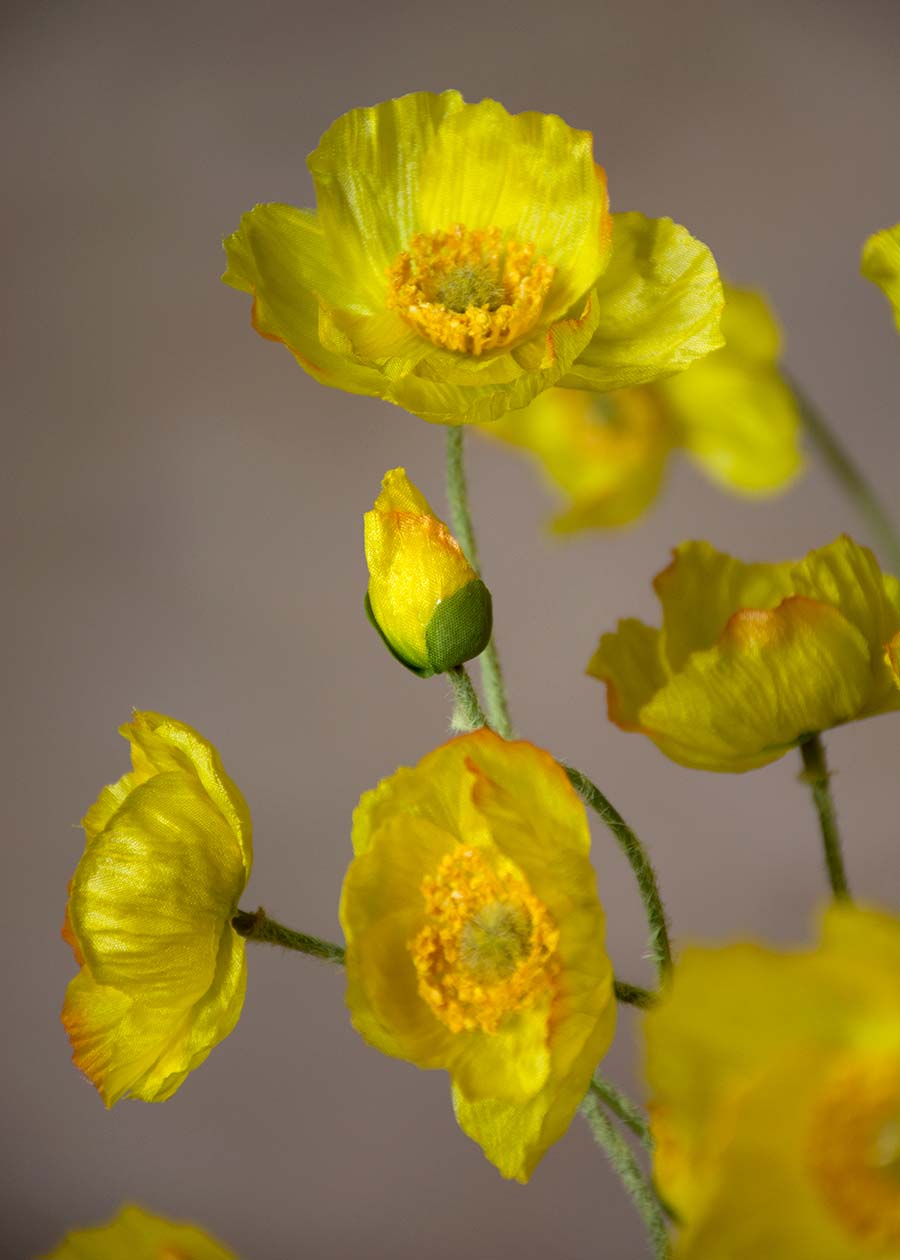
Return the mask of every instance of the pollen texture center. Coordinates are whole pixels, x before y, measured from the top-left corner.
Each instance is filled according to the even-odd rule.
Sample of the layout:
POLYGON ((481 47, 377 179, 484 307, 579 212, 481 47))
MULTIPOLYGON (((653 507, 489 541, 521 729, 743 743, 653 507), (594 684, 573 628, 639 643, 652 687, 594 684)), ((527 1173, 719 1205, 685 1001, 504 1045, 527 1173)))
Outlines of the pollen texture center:
POLYGON ((856 1060, 836 1073, 820 1097, 813 1124, 810 1149, 816 1179, 830 1209, 854 1238, 878 1248, 900 1246, 900 1063, 895 1056, 889 1060, 856 1060))
POLYGON ((426 922, 409 946, 417 973, 419 993, 438 1017, 453 1033, 477 1029, 494 1034, 505 1015, 533 1005, 551 992, 557 969, 555 954, 560 933, 543 904, 535 897, 516 866, 500 856, 462 845, 442 860, 435 874, 422 883, 426 922))
POLYGON ((503 240, 500 227, 472 231, 458 223, 447 230, 413 236, 407 251, 401 252, 388 271, 389 281, 388 307, 397 310, 414 329, 442 348, 474 355, 509 345, 536 325, 555 271, 547 259, 535 257, 535 245, 503 240))

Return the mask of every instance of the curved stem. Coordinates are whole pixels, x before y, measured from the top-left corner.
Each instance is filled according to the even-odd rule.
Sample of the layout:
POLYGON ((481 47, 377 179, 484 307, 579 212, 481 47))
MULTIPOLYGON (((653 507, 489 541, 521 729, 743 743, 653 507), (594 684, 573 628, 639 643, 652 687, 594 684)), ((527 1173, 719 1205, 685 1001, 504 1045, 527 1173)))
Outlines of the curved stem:
POLYGON ((344 964, 345 950, 340 945, 289 929, 268 917, 262 907, 253 912, 240 910, 232 917, 232 925, 237 934, 248 940, 276 945, 340 965, 344 964))
MULTIPOLYGON (((464 426, 449 426, 447 430, 446 453, 446 474, 447 494, 454 533, 475 572, 480 575, 477 545, 469 505, 463 453, 464 426)), ((506 693, 495 640, 493 636, 480 657, 483 686, 490 724, 502 737, 509 739, 514 733, 509 713, 506 693)))
POLYGON ((607 1107, 638 1138, 648 1151, 653 1151, 654 1143, 648 1121, 637 1105, 625 1094, 599 1073, 595 1073, 590 1087, 607 1107))
POLYGON ((451 728, 457 732, 468 732, 487 725, 487 721, 477 694, 464 665, 449 668, 446 672, 454 691, 455 706, 451 720, 451 728))
POLYGON ((819 819, 829 880, 835 898, 846 899, 850 897, 835 809, 830 787, 830 776, 827 766, 823 742, 818 734, 813 734, 799 746, 804 768, 801 778, 809 784, 819 819))
POLYGON ((615 979, 614 984, 615 996, 618 1002, 628 1005, 632 1005, 641 1009, 649 1009, 657 1002, 657 994, 648 989, 615 979))
POLYGON ((859 468, 830 428, 821 412, 793 378, 786 376, 797 401, 807 431, 835 476, 867 522, 895 573, 900 574, 900 535, 890 516, 859 468))
POLYGON ((582 798, 597 814, 614 835, 633 870, 644 906, 650 932, 650 949, 661 977, 671 968, 672 962, 668 923, 658 886, 656 875, 646 851, 637 836, 596 785, 581 772, 573 767, 562 765, 570 781, 582 798))
POLYGON ((581 1109, 599 1146, 603 1149, 630 1196, 649 1234, 656 1260, 665 1260, 669 1255, 668 1235, 662 1208, 649 1182, 642 1172, 628 1144, 606 1115, 595 1094, 591 1091, 581 1105, 581 1109))

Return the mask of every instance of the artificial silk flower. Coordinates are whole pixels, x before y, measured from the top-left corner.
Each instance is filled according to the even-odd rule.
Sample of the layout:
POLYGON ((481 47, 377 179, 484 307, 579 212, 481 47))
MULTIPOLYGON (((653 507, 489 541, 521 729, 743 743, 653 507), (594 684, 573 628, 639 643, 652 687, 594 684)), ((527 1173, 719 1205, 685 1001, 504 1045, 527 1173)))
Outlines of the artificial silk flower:
POLYGON ((422 494, 408 478, 404 469, 398 468, 387 472, 373 509, 364 516, 365 553, 370 576, 365 605, 368 617, 394 656, 415 673, 427 678, 480 655, 490 640, 492 625, 492 603, 489 591, 471 567, 460 546, 445 524, 436 517, 422 494))
POLYGON ((238 231, 226 239, 226 283, 253 296, 252 323, 261 336, 285 343, 306 371, 325 384, 386 399, 428 420, 450 424, 493 420, 559 382, 605 391, 678 371, 720 345, 721 284, 710 251, 671 220, 609 212, 604 172, 594 164, 591 135, 550 114, 510 114, 494 100, 467 105, 457 91, 420 92, 348 113, 333 123, 308 161, 316 190, 317 211, 262 204, 243 216, 238 231))
POLYGON ((826 910, 819 946, 802 952, 778 951, 751 944, 685 949, 662 999, 644 1019, 656 1184, 683 1227, 674 1248, 674 1260, 893 1260, 900 1255, 900 920, 888 914, 838 903, 826 910))
POLYGON ((864 276, 881 288, 890 302, 898 329, 900 332, 900 223, 873 235, 866 242, 863 249, 861 269, 864 276))
POLYGON ((538 462, 549 481, 561 491, 568 503, 551 524, 556 533, 621 526, 638 518, 658 495, 670 455, 683 449, 712 479, 736 493, 757 496, 781 490, 796 476, 802 462, 798 444, 800 420, 792 392, 778 371, 781 332, 763 297, 755 292, 725 286, 726 303, 721 325, 726 345, 677 374, 649 384, 603 395, 582 390, 548 389, 523 410, 481 427, 479 431, 525 450, 538 462))
POLYGON ((235 1026, 242 1007, 246 983, 245 941, 230 926, 252 866, 251 819, 242 795, 223 770, 217 750, 192 728, 169 717, 138 711, 119 731, 131 744, 133 770, 103 790, 83 820, 87 846, 72 880, 63 934, 82 969, 69 985, 61 1017, 73 1049, 73 1061, 97 1088, 108 1108, 127 1095, 147 1101, 165 1101, 235 1026))
POLYGON ((354 1025, 365 1039, 387 1054, 450 1073, 457 1121, 504 1176, 526 1182, 545 1151, 564 1133, 589 1086, 593 1070, 611 1043, 615 1022, 612 968, 604 948, 604 917, 589 860, 589 832, 584 808, 559 765, 546 753, 525 742, 507 742, 485 728, 440 746, 412 769, 403 768, 362 797, 353 820, 354 857, 343 886, 340 917, 346 937, 347 1000, 354 1025))
POLYGON ((46 1255, 42 1260, 236 1260, 235 1254, 194 1225, 173 1221, 154 1215, 135 1205, 125 1205, 113 1219, 104 1225, 70 1231, 53 1251, 46 1255))
POLYGON ((654 579, 654 587, 662 605, 662 629, 653 629, 634 619, 621 621, 616 632, 603 636, 587 672, 607 684, 608 717, 622 729, 646 734, 669 758, 689 767, 719 771, 746 771, 773 761, 812 734, 855 719, 900 709, 900 690, 892 663, 900 658, 900 582, 881 573, 872 552, 844 536, 797 562, 747 564, 719 552, 706 542, 686 542, 675 549, 673 562, 654 579))

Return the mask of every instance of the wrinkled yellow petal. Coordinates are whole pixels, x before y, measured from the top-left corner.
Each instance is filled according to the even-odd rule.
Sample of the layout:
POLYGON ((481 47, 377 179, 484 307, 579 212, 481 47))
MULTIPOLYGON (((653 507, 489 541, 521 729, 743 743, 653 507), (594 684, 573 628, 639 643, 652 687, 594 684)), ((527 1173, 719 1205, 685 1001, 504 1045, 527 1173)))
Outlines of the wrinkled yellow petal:
POLYGON ((201 1065, 212 1049, 232 1031, 240 1016, 246 989, 245 942, 229 928, 220 941, 215 971, 206 990, 193 1001, 153 1005, 140 995, 96 983, 86 966, 69 984, 61 1017, 73 1050, 73 1062, 95 1086, 108 1108, 126 1096, 159 1103, 171 1097, 192 1070, 201 1065))
POLYGON ((863 276, 881 288, 891 305, 897 327, 900 332, 900 223, 873 235, 865 243, 862 254, 861 269, 863 276))
POLYGON ((606 682, 608 718, 625 730, 641 730, 640 711, 665 684, 670 675, 661 651, 661 631, 647 626, 636 619, 626 619, 619 622, 616 632, 602 636, 598 647, 587 668, 587 674, 606 682))
POLYGON ((515 242, 534 244, 536 255, 547 258, 556 270, 544 307, 545 318, 551 322, 565 314, 592 289, 609 258, 611 230, 605 179, 594 165, 591 133, 570 128, 560 117, 532 112, 511 116, 498 101, 484 100, 478 104, 465 105, 440 128, 422 163, 420 225, 424 231, 436 231, 460 222, 470 229, 499 227, 515 242))
POLYGON ((861 713, 871 685, 870 656, 863 636, 834 608, 794 595, 772 610, 746 609, 732 616, 715 647, 692 654, 687 664, 639 711, 640 727, 674 760, 690 767, 722 771, 744 771, 776 759, 806 736, 852 719, 861 713))
MULTIPOLYGON (((223 281, 254 296, 252 324, 266 338, 283 342, 308 372, 321 382, 356 393, 380 395, 384 390, 383 375, 376 366, 355 361, 348 337, 344 347, 327 347, 319 336, 319 326, 323 316, 322 298, 338 292, 325 280, 330 270, 337 277, 323 232, 314 212, 274 204, 257 207, 243 216, 238 231, 224 240, 228 264, 223 281), (317 290, 319 285, 324 289, 321 299, 317 290)), ((341 291, 343 305, 353 311, 356 300, 355 291, 341 291)))
POLYGON ((653 586, 663 608, 662 653, 670 669, 674 671, 681 669, 693 651, 710 647, 715 643, 731 616, 743 608, 772 609, 792 592, 790 562, 775 565, 762 563, 748 564, 718 551, 706 541, 685 542, 674 549, 672 563, 654 578, 653 586))
MULTIPOLYGON (((417 230, 421 231, 422 164, 442 126, 467 107, 457 91, 439 93, 416 92, 366 108, 354 109, 335 120, 307 161, 315 184, 319 217, 336 269, 368 312, 383 308, 387 291, 386 270, 417 230)), ((345 309, 357 309, 345 302, 345 309)), ((438 226, 449 227, 452 220, 438 226)))
POLYGON ((124 1205, 114 1218, 104 1225, 71 1230, 53 1251, 45 1255, 41 1260, 237 1260, 236 1255, 203 1231, 190 1223, 172 1221, 150 1213, 136 1205, 124 1205))
POLYGON ((605 391, 641 384, 678 371, 724 344, 720 326, 724 297, 716 265, 708 248, 670 219, 649 219, 637 213, 613 214, 613 241, 611 259, 596 287, 600 321, 590 343, 561 383, 566 386, 605 391))

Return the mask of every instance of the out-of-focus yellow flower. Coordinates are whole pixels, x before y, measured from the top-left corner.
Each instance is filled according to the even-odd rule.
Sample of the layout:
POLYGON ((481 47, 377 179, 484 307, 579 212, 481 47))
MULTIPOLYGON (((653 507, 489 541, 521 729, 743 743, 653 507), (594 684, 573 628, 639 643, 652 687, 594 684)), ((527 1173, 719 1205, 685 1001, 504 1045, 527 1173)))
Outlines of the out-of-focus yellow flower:
POLYGON ((133 770, 102 792, 83 820, 87 845, 73 877, 63 932, 81 968, 68 987, 62 1018, 73 1049, 73 1060, 97 1088, 108 1108, 127 1094, 150 1102, 169 1099, 185 1078, 235 1026, 242 1007, 246 983, 245 942, 230 925, 252 864, 251 819, 242 795, 224 772, 216 749, 188 725, 153 713, 139 712, 119 731, 131 742, 133 770))
POLYGON ((840 904, 826 911, 821 943, 815 950, 787 953, 748 944, 684 951, 665 996, 644 1021, 657 1185, 683 1226, 674 1252, 678 1260, 892 1260, 900 1254, 900 921, 887 914, 840 904))
POLYGON ((719 329, 722 296, 716 266, 707 248, 670 220, 609 212, 604 171, 594 165, 591 134, 573 129, 555 115, 509 113, 492 99, 468 105, 455 90, 436 94, 421 92, 348 113, 334 122, 309 160, 317 197, 316 212, 277 204, 261 205, 243 216, 238 231, 226 239, 226 283, 253 296, 253 325, 264 336, 284 343, 308 372, 323 383, 389 400, 430 421, 456 424, 494 419, 560 382, 598 390, 614 389, 677 371, 723 343, 719 329))
POLYGON ((52 1252, 48 1253, 42 1260, 236 1260, 235 1254, 194 1225, 170 1221, 152 1214, 135 1205, 125 1205, 114 1218, 105 1225, 71 1231, 52 1252))
POLYGON ((425 678, 479 656, 491 639, 492 605, 490 593, 472 569, 459 544, 445 524, 435 516, 421 492, 409 481, 403 468, 388 471, 373 509, 364 515, 365 549, 370 576, 366 604, 366 613, 393 655, 411 670, 425 678))
POLYGON ((900 695, 891 666, 891 652, 900 653, 900 582, 882 574, 872 553, 845 536, 794 563, 744 564, 702 542, 686 542, 674 550, 674 561, 653 580, 663 610, 662 629, 653 629, 634 619, 620 621, 617 632, 604 635, 587 671, 607 684, 608 715, 621 729, 646 733, 669 758, 689 767, 720 771, 746 771, 775 760, 810 735, 848 721, 900 708, 900 695))
POLYGON ((537 460, 550 482, 564 493, 569 505, 552 522, 555 532, 621 526, 634 520, 647 509, 659 491, 670 453, 681 448, 712 478, 734 492, 756 496, 780 491, 797 475, 802 461, 798 443, 801 422, 792 392, 778 371, 780 329, 761 295, 726 286, 726 304, 721 326, 727 344, 682 372, 650 384, 603 395, 577 390, 550 389, 526 408, 480 428, 480 432, 525 450, 537 460))
POLYGON ((900 332, 900 223, 873 235, 866 242, 863 249, 861 267, 863 275, 882 289, 890 302, 898 329, 900 332))
POLYGON ((356 1028, 366 1040, 387 1054, 450 1072, 457 1121, 505 1177, 526 1181, 545 1151, 565 1132, 614 1033, 615 1017, 611 965, 604 949, 604 920, 589 859, 589 833, 584 809, 562 770, 548 754, 524 742, 508 743, 484 728, 439 747, 412 769, 401 769, 361 798, 352 829, 355 857, 345 878, 340 915, 347 942, 348 1005, 356 1028))

